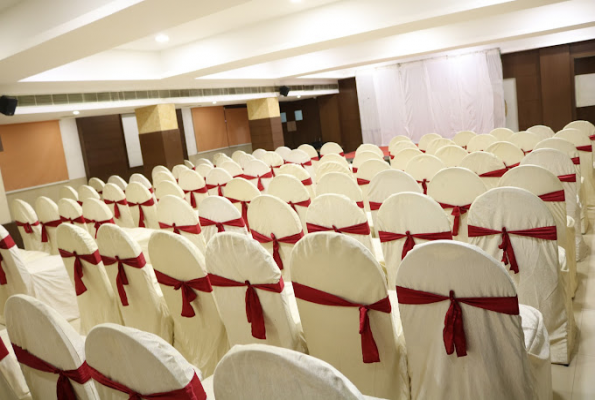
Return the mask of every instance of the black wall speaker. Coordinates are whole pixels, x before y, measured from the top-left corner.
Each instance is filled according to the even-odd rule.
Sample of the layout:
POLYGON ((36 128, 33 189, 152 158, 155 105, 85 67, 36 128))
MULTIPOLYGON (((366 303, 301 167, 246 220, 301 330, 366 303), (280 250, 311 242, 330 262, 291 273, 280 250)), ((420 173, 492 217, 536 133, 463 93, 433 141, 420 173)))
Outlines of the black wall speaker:
POLYGON ((10 116, 14 115, 17 105, 18 100, 14 97, 6 96, 0 96, 0 113, 5 115, 10 116))
POLYGON ((281 95, 287 97, 288 93, 290 92, 290 88, 286 86, 281 86, 279 90, 281 95))

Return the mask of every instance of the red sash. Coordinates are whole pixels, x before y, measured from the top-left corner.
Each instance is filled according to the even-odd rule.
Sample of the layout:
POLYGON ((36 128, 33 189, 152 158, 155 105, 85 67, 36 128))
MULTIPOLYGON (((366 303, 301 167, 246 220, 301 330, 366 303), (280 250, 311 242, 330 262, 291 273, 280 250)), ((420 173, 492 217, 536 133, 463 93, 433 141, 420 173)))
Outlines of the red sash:
POLYGON ((32 234, 33 232, 32 226, 37 226, 40 224, 39 221, 37 221, 33 223, 25 222, 15 221, 17 226, 22 227, 25 231, 28 234, 32 234))
POLYGON ((57 400, 76 400, 77 397, 70 380, 80 384, 84 384, 91 379, 91 371, 85 360, 78 369, 63 371, 56 367, 39 358, 14 343, 12 345, 17 359, 20 363, 36 370, 55 374, 59 376, 56 387, 57 400))
POLYGON ((418 180, 417 182, 421 184, 423 190, 423 194, 426 195, 427 195, 427 183, 430 181, 428 180, 424 178, 424 179, 420 181, 418 180))
MULTIPOLYGON (((357 184, 360 186, 366 185, 370 184, 370 180, 359 178, 357 178, 357 184)), ((354 172, 356 172, 355 170, 354 172)))
POLYGON ((526 155, 532 152, 532 150, 528 150, 526 151, 522 149, 521 150, 523 151, 524 155, 526 155))
POLYGON ((68 222, 71 224, 77 223, 81 224, 85 224, 86 222, 85 218, 81 215, 81 216, 74 218, 69 218, 61 216, 60 218, 63 223, 68 222))
POLYGON ((592 152, 592 145, 586 145, 584 146, 578 146, 576 147, 578 151, 591 152, 592 152))
POLYGON ((255 289, 265 290, 270 292, 281 293, 284 287, 282 276, 277 283, 257 284, 252 284, 248 281, 242 282, 238 282, 218 275, 208 274, 212 286, 219 287, 239 287, 246 286, 245 306, 246 310, 247 320, 251 325, 251 332, 253 337, 260 339, 266 339, 266 331, 262 306, 257 293, 255 289))
MULTIPOLYGON (((343 157, 345 156, 344 153, 345 152, 342 152, 338 153, 327 153, 330 154, 337 154, 343 157)), ((322 155, 318 158, 320 159, 325 155, 322 155)))
POLYGON ((463 315, 460 303, 490 311, 511 315, 519 315, 518 297, 487 297, 459 298, 455 297, 454 290, 450 291, 449 296, 445 296, 427 292, 396 286, 398 301, 400 304, 419 305, 431 304, 449 300, 450 304, 444 322, 443 339, 447 355, 452 354, 456 348, 457 357, 463 357, 467 355, 467 347, 463 319, 463 315))
POLYGON ((460 216, 468 212, 471 204, 463 205, 460 206, 456 205, 452 205, 438 202, 443 209, 452 208, 452 213, 450 214, 454 216, 453 231, 453 236, 457 236, 459 231, 460 225, 460 216))
POLYGON ((8 357, 9 352, 2 339, 0 337, 0 363, 7 355, 8 357))
POLYGON ((282 260, 279 251, 280 246, 279 243, 296 244, 305 234, 301 231, 296 234, 280 238, 277 238, 272 232, 270 237, 257 232, 253 230, 251 232, 254 239, 260 243, 268 243, 273 242, 273 257, 276 263, 280 270, 284 269, 283 261, 282 260))
POLYGON ((195 316, 195 312, 191 304, 197 297, 197 295, 194 290, 198 290, 204 292, 212 292, 212 288, 208 276, 187 281, 180 281, 157 270, 154 270, 159 283, 167 286, 172 287, 176 290, 181 290, 182 298, 182 309, 181 316, 191 318, 195 316))
POLYGON ((480 174, 479 173, 479 177, 502 177, 508 170, 509 169, 505 167, 505 168, 497 170, 490 171, 480 174))
MULTIPOLYGON (((352 167, 352 173, 355 173, 353 174, 357 173, 358 169, 357 167, 352 167)), ((359 185, 359 182, 358 183, 359 185)))
POLYGON ((371 328, 368 313, 371 310, 387 313, 391 313, 391 305, 388 296, 372 304, 367 305, 351 302, 347 300, 329 293, 301 284, 294 281, 293 285, 295 297, 302 300, 317 304, 329 306, 350 307, 359 307, 359 332, 361 336, 361 344, 363 360, 364 363, 371 363, 380 362, 379 354, 371 328))
POLYGON ((128 204, 127 200, 123 199, 118 201, 108 200, 104 199, 105 204, 110 205, 108 204, 113 204, 114 206, 114 218, 119 219, 121 215, 118 205, 127 206, 128 204))
POLYGON ((308 178, 301 181, 301 183, 305 186, 309 186, 313 184, 311 183, 313 183, 311 178, 308 178))
POLYGON ((139 227, 143 227, 142 228, 146 227, 144 220, 145 220, 143 209, 144 206, 151 206, 155 205, 154 199, 150 197, 150 199, 142 203, 136 203, 128 202, 129 207, 130 206, 138 206, 139 212, 139 227))
POLYGON ((580 155, 579 157, 575 157, 571 158, 571 161, 576 165, 580 165, 580 155))
POLYGON ((372 211, 379 210, 383 203, 381 202, 375 202, 369 201, 370 209, 372 211))
POLYGON ((333 224, 332 227, 328 227, 309 223, 307 223, 307 229, 309 233, 319 232, 324 231, 334 231, 338 233, 342 233, 362 235, 370 235, 370 228, 367 221, 362 223, 350 226, 338 228, 333 224))
POLYGON ((208 193, 208 189, 206 185, 201 188, 192 190, 184 190, 182 191, 186 194, 190 193, 190 203, 193 209, 196 209, 197 207, 196 199, 195 198, 194 193, 202 193, 200 194, 208 193))
POLYGON ((112 217, 111 219, 102 221, 90 220, 86 220, 87 223, 93 223, 95 231, 95 238, 97 238, 97 233, 99 228, 104 224, 115 224, 114 220, 112 217))
MULTIPOLYGON (((10 235, 9 235, 4 238, 5 239, 0 240, 0 249, 7 250, 15 246, 15 243, 13 239, 10 235)), ((1 252, 0 254, 0 285, 5 285, 7 284, 7 280, 5 272, 2 266, 2 264, 3 258, 1 252)))
POLYGON ((515 163, 511 165, 507 165, 505 164, 507 170, 509 170, 520 165, 520 162, 516 163, 515 163))
POLYGON ((269 172, 262 175, 253 176, 251 175, 245 175, 247 174, 240 175, 240 177, 248 180, 252 180, 257 179, 257 187, 260 191, 264 191, 264 187, 262 183, 262 179, 266 179, 274 177, 272 172, 269 172))
POLYGON ((124 268, 124 264, 128 266, 140 269, 146 265, 146 261, 142 252, 136 258, 121 259, 117 256, 114 258, 101 255, 101 257, 105 265, 111 265, 117 263, 118 265, 118 270, 116 280, 116 284, 120 299, 123 306, 127 306, 129 305, 126 292, 124 286, 129 284, 126 273, 124 268))
POLYGON ((57 220, 45 222, 41 222, 41 242, 46 243, 49 241, 49 235, 48 237, 47 227, 57 227, 63 222, 61 221, 63 220, 59 219, 57 220))
POLYGON ((183 388, 161 393, 147 394, 142 394, 138 393, 124 385, 109 378, 91 367, 89 367, 90 373, 93 379, 98 383, 102 385, 129 395, 129 400, 139 400, 143 399, 150 400, 206 400, 207 396, 196 372, 190 382, 183 388))
POLYGON ((225 232, 224 225, 235 227, 244 227, 245 225, 243 218, 238 218, 238 219, 221 222, 216 222, 206 218, 199 217, 199 221, 201 226, 205 227, 206 226, 216 226, 219 232, 225 232))
POLYGON ((565 175, 561 175, 557 177, 560 181, 561 182, 576 182, 576 174, 569 174, 565 175))
POLYGON ((475 237, 486 236, 500 234, 502 235, 502 241, 498 248, 503 249, 503 256, 501 260, 505 265, 510 264, 510 268, 515 274, 519 272, 519 269, 509 235, 512 234, 527 237, 529 237, 546 240, 557 240, 557 235, 556 226, 548 226, 522 230, 509 231, 503 227, 502 230, 497 230, 469 225, 468 228, 468 237, 475 237))
POLYGON ((222 187, 225 187, 227 183, 222 183, 224 184, 206 184, 205 187, 209 190, 217 188, 217 195, 223 197, 223 194, 222 187))
POLYGON ((74 280, 76 295, 78 296, 86 292, 87 289, 82 279, 83 277, 83 266, 81 260, 83 260, 89 263, 94 265, 98 265, 101 261, 101 257, 98 250, 97 250, 91 254, 79 254, 75 251, 73 252, 69 252, 62 249, 58 249, 59 253, 62 258, 75 258, 74 265, 74 280))
POLYGON ((241 207, 242 219, 243 219, 248 230, 250 229, 249 226, 247 213, 248 211, 248 204, 251 202, 249 201, 240 200, 236 199, 227 197, 228 200, 232 203, 241 203, 241 207))
POLYGON ((402 259, 406 256, 408 252, 414 248, 415 244, 414 238, 429 240, 435 240, 448 239, 452 240, 452 234, 450 231, 446 232, 426 233, 422 233, 412 234, 408 231, 404 234, 382 231, 378 232, 381 243, 383 243, 398 240, 403 238, 407 238, 403 246, 401 258, 402 259))
POLYGON ((314 161, 319 161, 320 159, 320 157, 312 157, 311 160, 314 161))
POLYGON ((301 167, 305 168, 305 166, 312 166, 312 161, 310 160, 304 163, 294 162, 290 161, 286 161, 283 163, 288 164, 293 164, 303 166, 301 167))
POLYGON ((310 206, 312 200, 308 199, 303 201, 297 202, 293 202, 291 201, 287 202, 293 209, 293 210, 297 212, 296 206, 304 207, 306 208, 310 206))
POLYGON ((201 233, 201 229, 200 224, 192 225, 186 225, 180 226, 175 224, 169 225, 165 223, 159 222, 160 229, 168 229, 172 228, 174 233, 179 234, 181 234, 181 231, 192 234, 199 234, 201 233))
POLYGON ((558 190, 560 191, 556 191, 548 193, 543 194, 539 196, 538 197, 544 201, 547 202, 560 202, 565 201, 565 195, 564 190, 558 190))

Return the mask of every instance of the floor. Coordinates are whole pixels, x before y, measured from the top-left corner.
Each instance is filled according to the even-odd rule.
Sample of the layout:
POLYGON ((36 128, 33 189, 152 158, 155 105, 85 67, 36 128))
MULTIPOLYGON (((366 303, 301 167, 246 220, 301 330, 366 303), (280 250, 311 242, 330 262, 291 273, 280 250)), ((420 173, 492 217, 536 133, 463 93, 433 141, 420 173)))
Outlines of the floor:
MULTIPOLYGON (((587 234, 583 235, 585 242, 590 248, 590 255, 577 264, 578 286, 574 301, 574 310, 578 333, 575 349, 569 366, 552 365, 552 383, 554 394, 554 400, 572 400, 595 399, 595 232, 595 227, 591 226, 587 234)), ((589 214, 591 225, 595 220, 595 210, 589 214)))

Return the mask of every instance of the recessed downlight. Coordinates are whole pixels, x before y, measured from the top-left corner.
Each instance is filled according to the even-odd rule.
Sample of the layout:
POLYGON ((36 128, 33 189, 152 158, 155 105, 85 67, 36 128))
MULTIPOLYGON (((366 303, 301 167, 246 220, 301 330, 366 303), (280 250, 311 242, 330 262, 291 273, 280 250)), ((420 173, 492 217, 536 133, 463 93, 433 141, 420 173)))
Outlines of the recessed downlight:
POLYGON ((212 104, 217 104, 217 101, 213 101, 212 104))
POLYGON ((76 110, 74 111, 73 112, 74 115, 79 115, 80 113, 80 111, 76 110))

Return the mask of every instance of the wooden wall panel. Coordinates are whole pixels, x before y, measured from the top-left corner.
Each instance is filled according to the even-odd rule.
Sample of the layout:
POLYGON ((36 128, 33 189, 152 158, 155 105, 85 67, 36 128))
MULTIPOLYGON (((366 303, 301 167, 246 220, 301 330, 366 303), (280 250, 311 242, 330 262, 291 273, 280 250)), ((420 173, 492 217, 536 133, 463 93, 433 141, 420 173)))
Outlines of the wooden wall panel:
POLYGON ((286 112, 286 117, 288 122, 292 121, 296 122, 296 131, 289 132, 287 123, 282 123, 285 146, 292 148, 296 148, 300 145, 305 143, 310 144, 321 140, 321 125, 318 102, 318 98, 307 99, 288 102, 281 102, 280 105, 281 112, 286 112), (295 112, 299 110, 302 112, 302 121, 296 121, 295 112))
POLYGON ((224 107, 224 113, 229 146, 251 143, 250 129, 249 124, 247 108, 245 107, 224 107))
POLYGON ((567 124, 573 120, 572 112, 573 104, 575 101, 573 94, 574 77, 572 75, 571 70, 569 45, 562 45, 560 46, 549 47, 540 49, 540 63, 541 81, 543 124, 550 127, 555 131, 561 130, 567 124))
POLYGON ((357 91, 355 78, 342 79, 338 81, 339 85, 339 90, 338 99, 340 114, 342 146, 346 153, 356 150, 358 146, 362 144, 363 141, 357 91))
POLYGON ((321 131, 321 141, 326 142, 330 141, 342 144, 341 131, 341 123, 339 109, 338 95, 331 95, 321 96, 317 98, 319 107, 321 131))
POLYGON ((198 152, 212 150, 229 146, 227 135, 227 130, 225 120, 225 113, 223 105, 213 107, 199 107, 191 109, 198 152))
POLYGON ((0 165, 4 182, 5 190, 9 191, 63 181, 69 179, 58 120, 29 123, 4 125, 0 126, 0 138, 4 150, 0 152, 0 165))

